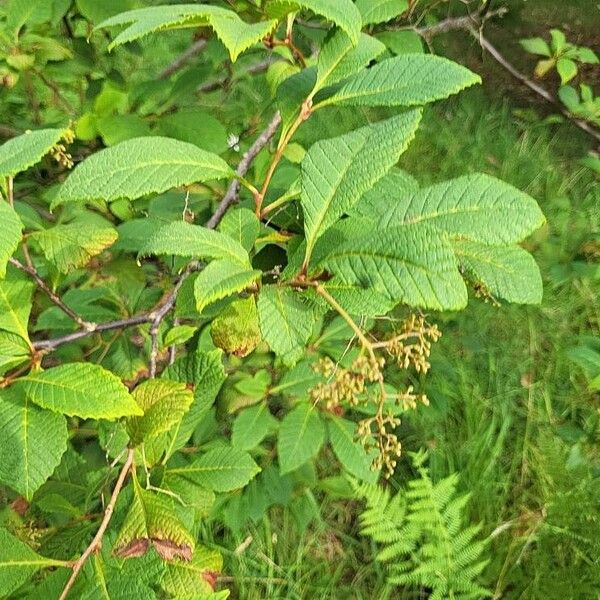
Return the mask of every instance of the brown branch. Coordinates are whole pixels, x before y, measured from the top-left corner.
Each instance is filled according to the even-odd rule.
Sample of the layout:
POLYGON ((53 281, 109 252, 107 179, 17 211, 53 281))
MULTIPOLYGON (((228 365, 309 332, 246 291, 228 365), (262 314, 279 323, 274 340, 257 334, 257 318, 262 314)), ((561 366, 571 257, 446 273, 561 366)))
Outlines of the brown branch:
POLYGON ((571 121, 576 126, 600 142, 600 131, 588 122, 575 116, 561 103, 560 99, 522 73, 504 57, 501 53, 483 34, 483 26, 486 21, 494 17, 505 15, 508 10, 504 7, 491 11, 484 9, 473 14, 461 17, 446 19, 432 26, 417 28, 399 28, 403 29, 411 29, 429 42, 433 36, 457 30, 466 30, 478 41, 482 48, 488 52, 502 67, 531 90, 558 109, 560 113, 571 121))
MULTIPOLYGON (((196 90, 199 93, 206 93, 220 88, 227 84, 231 76, 227 75, 218 79, 207 82, 199 85, 196 90)), ((256 75, 264 72, 268 69, 270 65, 277 61, 277 59, 273 57, 269 57, 269 58, 253 64, 246 68, 243 74, 256 75)))
POLYGON ((34 69, 31 71, 36 74, 45 85, 52 91, 55 102, 63 108, 69 115, 73 116, 77 113, 74 108, 70 103, 63 95, 59 86, 45 75, 42 70, 34 69))
POLYGON ((473 27, 479 27, 488 20, 494 17, 502 17, 509 11, 505 6, 493 11, 488 11, 485 6, 480 10, 465 16, 447 18, 431 26, 419 27, 412 25, 395 26, 393 25, 385 28, 389 31, 413 31, 428 40, 432 37, 445 33, 458 30, 464 30, 473 27))
MULTIPOLYGON (((187 278, 194 272, 202 268, 202 264, 198 261, 191 261, 179 277, 170 293, 152 311, 148 313, 98 324, 88 329, 75 332, 56 338, 33 342, 34 349, 39 350, 51 351, 63 344, 81 339, 93 333, 125 328, 143 324, 151 324, 151 339, 150 373, 152 377, 156 372, 156 362, 158 351, 158 333, 161 322, 175 305, 179 291, 187 278)), ((266 129, 259 136, 242 158, 236 170, 237 177, 242 177, 246 175, 253 161, 261 150, 271 139, 275 133, 281 121, 281 116, 277 112, 266 129)), ((212 217, 205 226, 210 229, 215 229, 222 219, 228 209, 236 201, 239 190, 239 183, 237 178, 231 184, 212 217)))
MULTIPOLYGON (((169 346, 168 353, 169 358, 168 359, 168 363, 169 365, 173 365, 175 361, 176 357, 176 344, 173 344, 169 346)), ((179 318, 175 317, 173 320, 173 327, 177 327, 180 323, 179 318)))
POLYGON ((51 339, 41 340, 33 342, 33 346, 35 350, 40 350, 51 351, 63 344, 79 340, 88 336, 93 333, 98 333, 118 329, 123 329, 138 325, 150 323, 152 320, 152 313, 147 314, 142 314, 98 324, 92 330, 82 330, 51 339))
POLYGON ((478 40, 482 48, 486 50, 501 66, 530 89, 557 108, 563 116, 567 118, 576 126, 600 142, 600 130, 599 130, 586 121, 578 118, 569 111, 561 102, 558 98, 547 90, 530 79, 513 66, 499 51, 490 41, 485 38, 481 32, 474 29, 469 29, 470 33, 478 40))
POLYGON ((303 103, 296 119, 287 131, 282 139, 281 139, 270 163, 262 186, 259 192, 255 196, 255 211, 258 218, 262 218, 262 205, 272 178, 279 163, 283 155, 285 149, 295 133, 302 123, 309 118, 312 110, 312 96, 309 96, 303 103))
POLYGON ((87 560, 91 555, 99 550, 102 544, 102 540, 110 522, 119 494, 125 482, 126 478, 133 466, 134 454, 135 450, 131 447, 128 451, 127 458, 120 472, 109 502, 104 512, 104 516, 97 532, 92 541, 85 550, 78 560, 72 565, 72 573, 61 594, 58 600, 65 600, 73 586, 79 573, 87 560))
POLYGON ((161 71, 158 77, 159 80, 163 80, 168 78, 187 64, 191 59, 200 54, 207 44, 207 39, 200 39, 195 42, 186 50, 181 54, 171 63, 161 71))
POLYGON ((151 379, 155 377, 156 373, 158 350, 158 335, 160 326, 163 320, 173 307, 175 306, 178 294, 183 284, 189 275, 201 268, 201 264, 197 261, 191 261, 176 282, 174 287, 169 294, 163 304, 150 315, 151 321, 150 335, 151 337, 151 346, 149 370, 151 379))
MULTIPOLYGON (((261 150, 266 146, 273 137, 278 128, 281 123, 281 115, 278 110, 275 114, 267 127, 243 156, 236 171, 237 177, 244 177, 247 173, 252 163, 261 150)), ((231 204, 236 203, 240 188, 240 183, 238 179, 234 179, 231 183, 225 195, 211 218, 207 223, 207 227, 214 228, 218 225, 231 204)))
MULTIPOLYGON (((206 224, 207 229, 215 229, 219 224, 230 206, 236 202, 240 187, 239 178, 246 175, 252 163, 261 150, 267 145, 274 135, 281 122, 281 116, 278 111, 266 128, 243 156, 236 170, 237 178, 232 181, 225 195, 212 216, 206 224)), ((194 272, 203 267, 201 262, 193 261, 186 268, 179 278, 170 294, 160 308, 154 311, 150 330, 151 342, 150 364, 149 369, 151 378, 156 375, 158 348, 158 337, 160 325, 165 317, 175 305, 179 291, 187 278, 194 272)))
POLYGON ((25 265, 12 256, 9 260, 10 264, 29 275, 34 280, 37 285, 55 305, 74 321, 85 331, 92 331, 96 328, 95 324, 84 320, 66 304, 62 300, 43 280, 33 265, 25 265))

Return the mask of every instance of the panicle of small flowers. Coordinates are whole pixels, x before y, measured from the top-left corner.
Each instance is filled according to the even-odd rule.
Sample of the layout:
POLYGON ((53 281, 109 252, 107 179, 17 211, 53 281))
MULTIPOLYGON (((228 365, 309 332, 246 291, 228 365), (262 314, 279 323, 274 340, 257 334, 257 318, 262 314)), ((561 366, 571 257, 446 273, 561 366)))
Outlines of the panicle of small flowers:
POLYGON ((403 392, 389 396, 388 397, 393 397, 397 404, 401 406, 405 410, 413 410, 417 408, 418 402, 428 407, 429 403, 428 397, 424 394, 415 394, 413 386, 410 386, 403 392))
POLYGON ((431 367, 429 360, 432 344, 440 339, 441 333, 436 324, 431 325, 421 316, 413 314, 403 322, 399 331, 386 342, 385 346, 387 350, 396 360, 398 366, 405 369, 412 365, 418 373, 426 373, 431 367))
POLYGON ((66 129, 61 139, 66 143, 57 143, 50 151, 51 155, 57 163, 70 170, 74 165, 72 155, 67 150, 65 144, 72 144, 75 138, 74 133, 71 129, 66 129))
POLYGON ((314 367, 315 371, 324 376, 328 381, 316 385, 311 391, 311 397, 313 401, 325 402, 327 410, 332 411, 341 404, 347 404, 354 407, 365 400, 363 394, 368 383, 372 383, 382 380, 382 370, 385 364, 385 358, 361 355, 353 361, 351 365, 347 368, 342 367, 333 362, 330 358, 322 358, 314 367))
POLYGON ((429 405, 426 394, 416 394, 412 385, 402 392, 390 393, 385 388, 383 370, 386 365, 386 358, 378 353, 386 352, 400 368, 406 369, 412 366, 418 373, 426 373, 431 367, 429 360, 432 344, 440 339, 441 333, 436 325, 429 324, 423 316, 413 314, 403 321, 399 329, 387 340, 370 342, 364 340, 361 354, 347 367, 343 367, 329 358, 322 358, 313 368, 327 380, 315 386, 310 393, 313 401, 325 403, 326 410, 336 415, 343 413, 343 407, 369 403, 374 405, 375 411, 373 415, 358 422, 357 438, 367 452, 376 450, 371 466, 372 470, 381 471, 387 479, 392 475, 401 452, 401 445, 394 431, 400 423, 400 419, 394 415, 387 401, 391 400, 405 411, 416 408, 419 403, 429 405))
POLYGON ((391 477, 397 464, 397 459, 401 454, 401 444, 393 430, 400 424, 400 419, 396 417, 390 412, 383 414, 379 412, 375 416, 361 420, 358 425, 357 435, 361 444, 362 444, 368 452, 374 448, 379 451, 371 463, 371 470, 376 471, 383 470, 384 476, 387 478, 391 477))

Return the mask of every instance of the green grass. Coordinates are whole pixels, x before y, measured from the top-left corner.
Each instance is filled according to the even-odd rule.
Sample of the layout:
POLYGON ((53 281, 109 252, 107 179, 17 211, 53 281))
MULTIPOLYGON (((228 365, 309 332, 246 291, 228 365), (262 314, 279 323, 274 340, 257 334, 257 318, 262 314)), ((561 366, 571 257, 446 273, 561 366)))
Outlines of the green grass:
MULTIPOLYGON (((598 197, 591 174, 576 163, 589 142, 568 124, 549 127, 534 119, 519 119, 508 102, 492 104, 479 90, 427 111, 420 134, 400 164, 425 184, 467 172, 484 171, 502 178, 538 198, 549 224, 529 244, 542 270, 546 288, 542 307, 496 307, 475 299, 463 314, 437 317, 444 335, 433 355, 433 369, 423 384, 432 404, 406 416, 399 432, 405 450, 429 447, 431 472, 436 479, 457 471, 461 474, 461 490, 470 492, 469 517, 482 524, 484 535, 492 535, 490 562, 485 575, 488 586, 506 598, 592 598, 595 585, 599 584, 596 539, 600 538, 598 515, 598 398, 587 391, 585 379, 564 353, 583 334, 600 334, 600 266, 586 261, 580 251, 583 243, 600 229, 598 197)), ((214 536, 214 543, 226 548, 241 547, 238 552, 226 551, 226 567, 233 598, 252 600, 262 598, 384 599, 410 597, 385 586, 385 573, 374 560, 374 548, 357 534, 358 503, 328 499, 316 492, 321 507, 317 517, 301 533, 292 510, 270 509, 268 516, 236 536, 226 530, 214 536)), ((405 459, 397 472, 398 484, 411 473, 405 459)))

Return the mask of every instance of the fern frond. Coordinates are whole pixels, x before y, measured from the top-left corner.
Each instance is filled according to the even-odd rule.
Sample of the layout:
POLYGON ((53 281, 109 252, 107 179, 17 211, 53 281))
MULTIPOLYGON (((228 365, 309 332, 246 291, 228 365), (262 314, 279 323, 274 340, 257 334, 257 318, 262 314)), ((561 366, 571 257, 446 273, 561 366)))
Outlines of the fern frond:
POLYGON ((356 492, 366 500, 366 510, 360 515, 361 531, 382 546, 376 559, 389 564, 389 583, 411 589, 427 589, 431 591, 430 598, 452 598, 464 600, 487 597, 492 594, 477 582, 488 561, 484 557, 486 541, 479 539, 480 526, 465 524, 463 512, 470 496, 457 494, 458 475, 453 474, 435 483, 431 480, 428 469, 423 464, 423 456, 417 456, 414 460, 420 477, 408 482, 407 488, 392 496, 389 490, 375 485, 366 484, 355 486, 356 492))

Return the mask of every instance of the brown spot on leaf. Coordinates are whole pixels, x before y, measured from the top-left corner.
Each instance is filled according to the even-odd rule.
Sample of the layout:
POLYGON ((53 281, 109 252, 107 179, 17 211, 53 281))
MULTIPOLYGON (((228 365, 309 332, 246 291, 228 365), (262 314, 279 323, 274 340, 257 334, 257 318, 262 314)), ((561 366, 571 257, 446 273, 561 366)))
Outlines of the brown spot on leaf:
POLYGON ((176 558, 189 562, 192 558, 192 548, 186 544, 179 545, 169 540, 164 540, 153 538, 152 542, 155 548, 162 559, 168 561, 173 560, 176 558))
POLYGON ((214 571, 208 570, 207 570, 202 573, 202 578, 210 585, 214 592, 214 589, 215 591, 218 575, 218 573, 214 571))
POLYGON ((131 558, 140 557, 144 555, 147 551, 150 545, 150 540, 146 538, 142 538, 138 539, 134 539, 128 544, 118 549, 115 549, 115 555, 121 558, 131 558))
POLYGON ((29 507, 29 502, 23 497, 19 495, 11 504, 11 508, 17 513, 21 516, 24 516, 27 511, 29 507))

